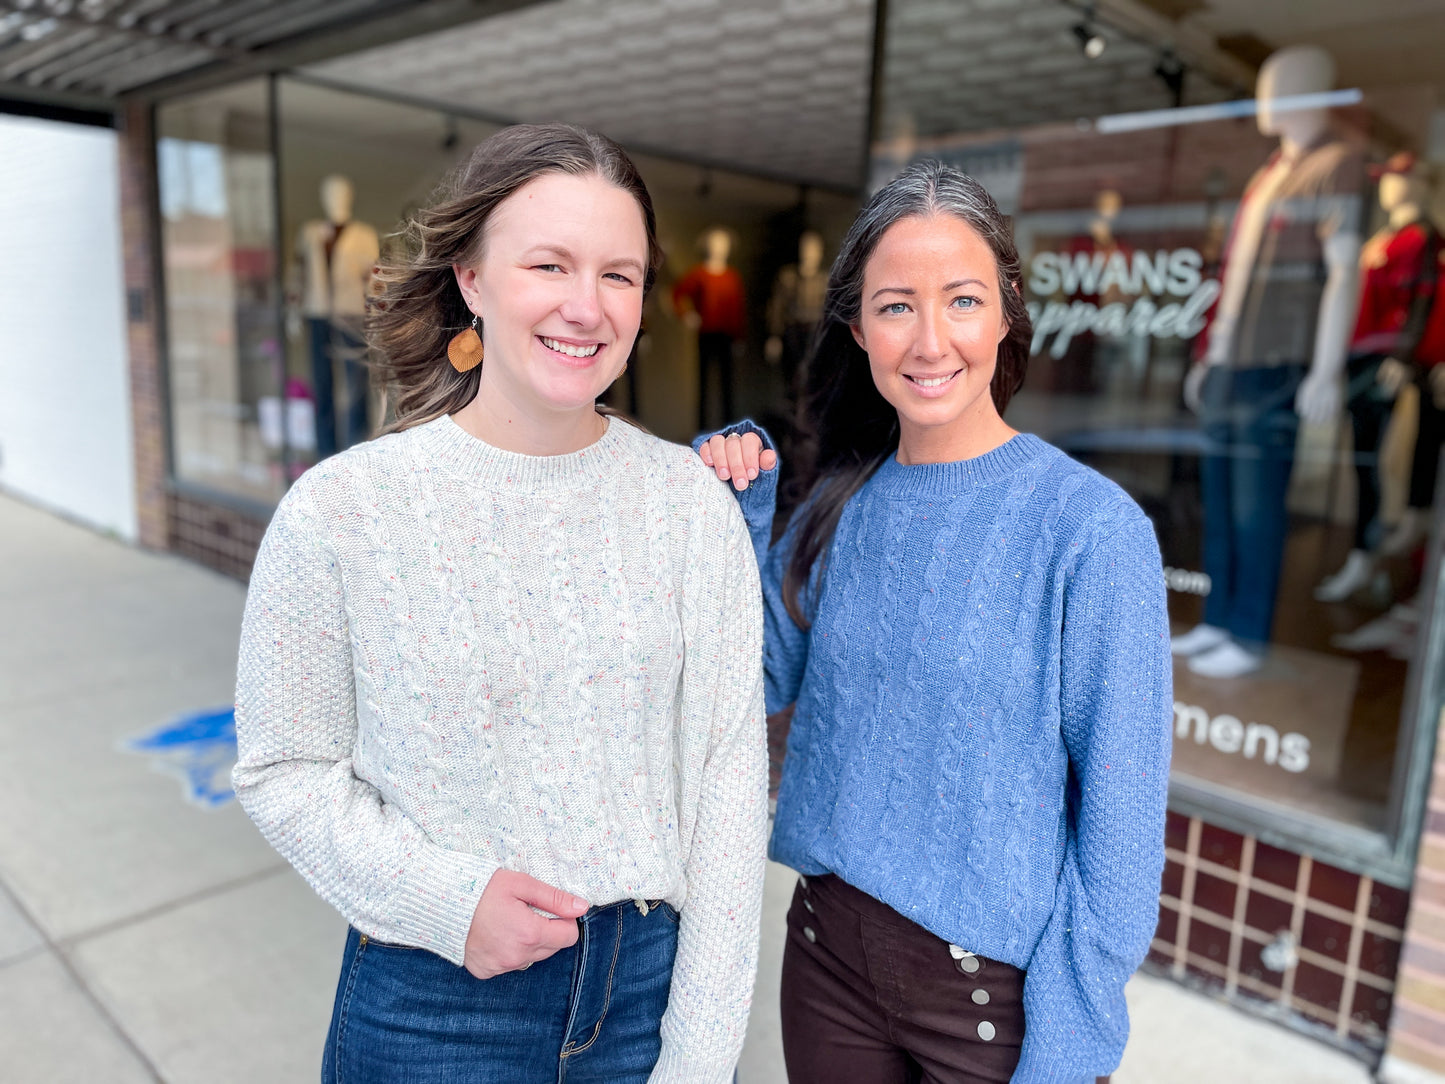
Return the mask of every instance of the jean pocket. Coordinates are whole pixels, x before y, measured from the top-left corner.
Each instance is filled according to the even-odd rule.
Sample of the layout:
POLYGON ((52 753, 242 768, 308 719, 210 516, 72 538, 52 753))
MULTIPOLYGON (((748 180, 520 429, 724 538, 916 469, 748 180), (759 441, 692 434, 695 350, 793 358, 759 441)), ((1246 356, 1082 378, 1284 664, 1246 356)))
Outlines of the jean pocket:
POLYGON ((680 922, 680 912, 670 904, 665 901, 661 901, 656 905, 655 910, 662 914, 666 919, 675 925, 680 922))
POLYGON ((368 935, 361 934, 359 947, 368 950, 380 950, 410 952, 424 952, 429 951, 420 947, 382 941, 368 935))

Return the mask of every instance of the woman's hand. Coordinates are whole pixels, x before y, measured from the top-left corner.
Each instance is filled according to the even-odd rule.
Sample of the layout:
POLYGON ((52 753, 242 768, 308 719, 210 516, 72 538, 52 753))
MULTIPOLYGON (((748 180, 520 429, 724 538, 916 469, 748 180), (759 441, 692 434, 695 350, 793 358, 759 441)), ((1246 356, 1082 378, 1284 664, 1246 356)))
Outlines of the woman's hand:
POLYGON ((465 944, 464 966, 477 979, 487 979, 508 971, 524 969, 532 964, 576 943, 580 934, 576 920, 591 906, 586 901, 522 873, 503 869, 492 875, 474 913, 465 944), (545 918, 533 911, 533 906, 558 916, 554 919, 545 918))
POLYGON ((699 454, 705 464, 715 470, 720 480, 731 480, 738 491, 744 491, 761 470, 771 470, 776 466, 777 458, 775 451, 763 449, 761 439, 755 432, 742 434, 716 435, 699 447, 699 454))

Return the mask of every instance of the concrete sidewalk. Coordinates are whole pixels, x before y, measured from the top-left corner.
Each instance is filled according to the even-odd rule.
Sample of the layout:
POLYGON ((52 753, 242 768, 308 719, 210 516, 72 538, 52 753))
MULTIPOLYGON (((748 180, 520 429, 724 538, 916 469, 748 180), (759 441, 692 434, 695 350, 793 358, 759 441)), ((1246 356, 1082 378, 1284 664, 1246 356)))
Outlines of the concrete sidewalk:
MULTIPOLYGON (((230 706, 243 586, 176 558, 140 552, 0 495, 0 792, 6 804, 0 823, 0 1078, 11 1084, 160 1081, 176 1084, 285 1084, 316 1081, 345 929, 342 921, 274 854, 225 792, 226 737, 206 715, 230 706), (150 748, 136 751, 132 741, 150 735, 150 748)), ((1365 1084, 1365 1067, 1327 1047, 1159 980, 1138 978, 1129 989, 1135 1034, 1115 1084, 1365 1084)), ((774 865, 768 874, 761 975, 740 1076, 741 1084, 783 1084, 777 1005, 783 922, 794 874, 774 865)))

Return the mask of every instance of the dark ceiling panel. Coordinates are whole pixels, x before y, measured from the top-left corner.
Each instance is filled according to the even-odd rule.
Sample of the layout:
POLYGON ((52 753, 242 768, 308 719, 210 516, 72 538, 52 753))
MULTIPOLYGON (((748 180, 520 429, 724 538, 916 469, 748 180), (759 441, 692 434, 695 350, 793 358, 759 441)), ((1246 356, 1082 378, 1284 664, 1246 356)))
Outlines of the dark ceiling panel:
POLYGON ((125 96, 161 89, 180 92, 191 78, 207 86, 306 63, 478 19, 544 0, 82 0, 0 0, 0 99, 33 101, 71 108, 106 108, 125 96))

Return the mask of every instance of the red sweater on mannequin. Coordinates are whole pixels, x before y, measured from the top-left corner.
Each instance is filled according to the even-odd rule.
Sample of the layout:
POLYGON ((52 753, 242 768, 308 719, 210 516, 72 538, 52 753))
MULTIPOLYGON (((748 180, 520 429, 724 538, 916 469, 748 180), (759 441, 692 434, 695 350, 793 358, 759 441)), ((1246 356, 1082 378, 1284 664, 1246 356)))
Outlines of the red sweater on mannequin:
POLYGON ((1445 362, 1445 321, 1439 301, 1442 246, 1440 235, 1425 222, 1417 221, 1404 226, 1391 236, 1375 238, 1367 245, 1362 256, 1364 279, 1357 322, 1350 349, 1353 354, 1385 354, 1426 366, 1445 362), (1411 343, 1406 335, 1415 306, 1432 302, 1430 320, 1417 342, 1411 343))
POLYGON ((700 318, 699 333, 724 333, 734 339, 742 339, 746 333, 746 319, 743 281, 738 272, 730 266, 717 273, 710 271, 705 264, 698 264, 687 272, 673 287, 672 298, 679 312, 683 311, 681 301, 688 300, 700 318))

